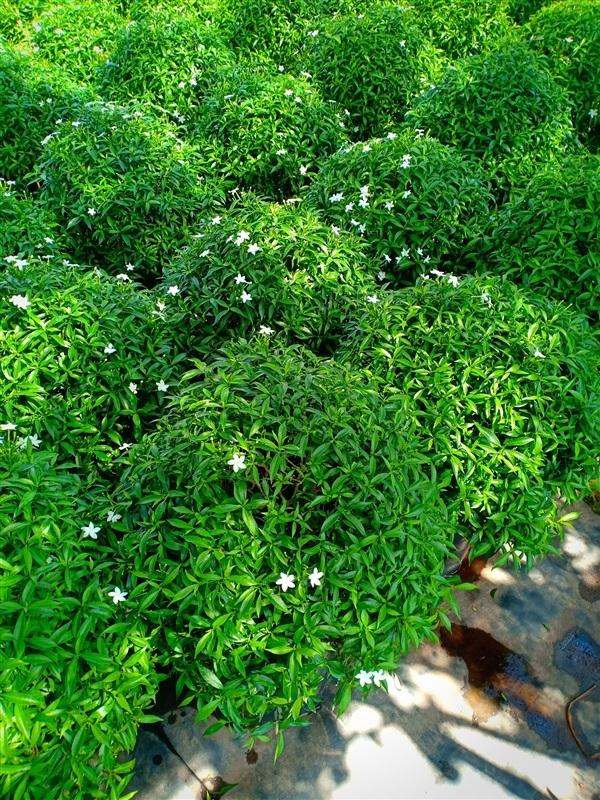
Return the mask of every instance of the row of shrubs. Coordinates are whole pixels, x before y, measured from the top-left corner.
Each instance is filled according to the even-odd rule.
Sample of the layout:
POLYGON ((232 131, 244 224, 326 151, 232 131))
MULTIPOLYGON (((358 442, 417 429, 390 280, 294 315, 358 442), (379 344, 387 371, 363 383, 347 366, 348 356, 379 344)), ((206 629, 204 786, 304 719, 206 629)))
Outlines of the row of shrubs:
POLYGON ((0 764, 0 795, 18 799, 126 797, 137 727, 156 718, 149 713, 161 679, 175 676, 180 703, 193 703, 211 732, 225 725, 254 741, 275 735, 278 755, 288 726, 306 724, 324 678, 337 680, 336 708, 343 712, 359 679, 370 692, 405 654, 449 622, 461 581, 445 574, 457 535, 469 539, 473 555, 502 552, 499 563, 532 566, 535 557, 555 551, 555 536, 573 516, 558 517, 556 496, 574 501, 598 473, 600 368, 598 333, 600 158, 596 153, 597 62, 596 0, 543 3, 422 0, 411 11, 386 3, 321 0, 266 8, 257 0, 189 4, 187 11, 135 0, 115 4, 7 2, 0 8, 0 358, 4 380, 0 386, 0 601, 0 725, 5 746, 0 764))

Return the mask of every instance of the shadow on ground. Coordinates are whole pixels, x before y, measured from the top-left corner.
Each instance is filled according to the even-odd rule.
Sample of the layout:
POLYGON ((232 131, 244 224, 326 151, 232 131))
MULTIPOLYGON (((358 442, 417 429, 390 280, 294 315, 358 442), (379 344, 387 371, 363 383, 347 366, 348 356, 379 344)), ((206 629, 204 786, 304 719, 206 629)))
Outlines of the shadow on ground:
POLYGON ((311 726, 286 731, 286 748, 274 766, 272 744, 262 744, 249 753, 224 730, 206 738, 201 735, 212 719, 194 727, 195 708, 176 709, 164 715, 162 740, 149 730, 141 732, 134 752, 138 767, 129 789, 138 791, 137 800, 195 800, 216 794, 224 782, 238 785, 224 796, 231 800, 422 800, 519 798, 525 800, 600 800, 600 577, 600 519, 583 502, 575 508, 582 513, 561 546, 564 558, 548 557, 526 575, 479 560, 464 577, 477 581, 477 590, 460 594, 461 620, 454 619, 452 632, 442 631, 440 646, 427 642, 405 660, 389 682, 388 691, 376 690, 363 702, 359 691, 345 715, 338 720, 332 712, 333 685, 326 685, 321 709, 311 716, 311 726))

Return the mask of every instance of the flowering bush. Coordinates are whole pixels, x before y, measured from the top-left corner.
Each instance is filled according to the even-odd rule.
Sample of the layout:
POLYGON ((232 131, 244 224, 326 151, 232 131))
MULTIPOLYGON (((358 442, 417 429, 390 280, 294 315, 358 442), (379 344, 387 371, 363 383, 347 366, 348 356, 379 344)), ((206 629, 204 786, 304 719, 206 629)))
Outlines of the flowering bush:
POLYGON ((543 7, 548 5, 556 0, 508 0, 506 10, 510 17, 519 25, 525 25, 526 22, 543 7))
POLYGON ((560 158, 572 144, 573 138, 567 97, 546 70, 547 61, 532 54, 525 44, 508 39, 499 43, 496 49, 449 66, 437 86, 424 93, 406 116, 415 127, 428 130, 443 143, 455 145, 467 155, 481 160, 484 167, 502 187, 521 180, 547 161, 560 158))
POLYGON ((530 567, 535 555, 554 551, 551 542, 558 529, 556 494, 572 502, 598 472, 600 391, 600 342, 584 318, 563 305, 527 295, 509 281, 487 277, 459 280, 445 275, 436 280, 430 278, 414 289, 387 293, 378 304, 366 307, 354 324, 338 358, 354 367, 364 367, 394 390, 420 438, 419 452, 427 455, 443 489, 442 498, 468 532, 464 535, 475 545, 473 555, 505 548, 499 564, 513 555, 524 554, 530 567))
POLYGON ((159 416, 166 395, 161 386, 173 387, 182 371, 182 337, 161 308, 152 293, 141 291, 130 283, 130 272, 121 280, 107 277, 105 273, 85 272, 73 265, 32 260, 29 264, 11 263, 0 277, 0 364, 4 377, 0 390, 0 405, 11 420, 17 420, 20 436, 35 436, 61 453, 62 458, 89 469, 99 462, 106 471, 122 449, 139 439, 152 421, 159 416))
POLYGON ((497 271, 536 294, 542 294, 571 303, 586 311, 597 321, 600 310, 600 226, 598 215, 600 204, 600 157, 591 155, 572 158, 542 171, 490 220, 490 233, 480 254, 479 269, 497 271))
POLYGON ((320 159, 334 152, 348 140, 346 134, 346 117, 337 105, 323 102, 318 87, 312 85, 308 79, 269 73, 264 70, 235 69, 224 73, 205 100, 196 133, 210 146, 219 172, 224 176, 278 200, 298 191, 317 170, 320 159))
POLYGON ((337 101, 350 112, 349 120, 358 138, 380 135, 395 123, 401 121, 414 95, 436 78, 443 63, 442 57, 418 26, 418 19, 408 9, 391 5, 379 5, 368 9, 359 16, 350 15, 332 19, 320 27, 311 47, 310 58, 310 69, 321 88, 324 97, 337 101))
POLYGON ((178 139, 172 129, 135 107, 99 103, 89 105, 76 121, 63 123, 48 139, 39 167, 43 185, 40 198, 44 205, 53 210, 68 230, 70 256, 79 262, 96 264, 116 273, 124 272, 126 263, 133 262, 141 279, 152 282, 173 253, 186 242, 195 214, 213 200, 213 186, 202 179, 206 166, 197 149, 178 139))
POLYGON ((415 0, 414 6, 419 16, 420 26, 429 33, 435 46, 443 50, 449 58, 456 59, 481 52, 499 38, 508 34, 513 24, 506 12, 506 0, 426 0, 415 0))
POLYGON ((554 77, 565 87, 573 104, 573 115, 575 126, 580 133, 588 136, 596 150, 600 142, 600 26, 599 19, 600 9, 596 0, 566 0, 545 7, 530 20, 528 27, 531 43, 535 50, 546 55, 549 59, 554 77))
POLYGON ((0 181, 0 253, 3 257, 0 269, 6 266, 7 260, 13 258, 19 259, 32 255, 46 256, 58 254, 64 240, 55 215, 46 209, 37 201, 23 193, 15 191, 12 186, 0 181))
POLYGON ((425 638, 432 638, 448 602, 457 607, 442 569, 456 530, 453 519, 440 500, 441 487, 426 456, 415 449, 414 425, 399 395, 382 391, 366 372, 350 370, 296 347, 287 348, 269 340, 230 346, 209 365, 198 362, 163 426, 129 454, 130 465, 110 503, 122 515, 124 532, 117 548, 128 576, 126 587, 145 624, 160 631, 159 659, 178 676, 177 687, 187 701, 199 704, 198 721, 218 709, 221 717, 212 730, 227 723, 260 739, 276 725, 280 753, 283 729, 300 722, 305 708, 312 709, 323 674, 341 681, 335 704, 343 711, 360 667, 363 682, 394 668, 400 655, 425 638))
POLYGON ((29 25, 27 31, 29 40, 39 54, 62 69, 68 75, 77 81, 88 81, 92 78, 96 68, 105 61, 116 33, 123 24, 123 18, 105 2, 80 2, 76 0, 67 0, 67 2, 46 10, 29 25))
POLYGON ((356 307, 366 302, 374 289, 377 264, 364 255, 360 241, 352 234, 342 236, 310 211, 304 212, 289 205, 277 206, 248 197, 205 222, 196 242, 182 256, 181 261, 166 273, 164 293, 177 290, 173 303, 179 302, 180 313, 185 316, 195 347, 207 356, 226 339, 241 336, 282 334, 286 341, 302 343, 323 354, 335 348, 343 328, 343 322, 356 307))
POLYGON ((56 120, 62 118, 68 122, 80 112, 85 102, 92 100, 93 95, 88 89, 80 89, 53 67, 40 63, 25 55, 4 49, 0 42, 0 177, 6 180, 17 180, 22 188, 43 148, 42 142, 56 129, 56 120))
POLYGON ((0 724, 3 733, 0 796, 8 798, 102 798, 123 796, 134 763, 122 763, 122 751, 132 751, 139 723, 156 719, 143 715, 155 693, 158 681, 152 662, 151 637, 137 616, 125 613, 108 594, 123 577, 116 562, 108 525, 88 525, 94 497, 92 486, 59 467, 53 452, 15 448, 14 431, 3 432, 0 447, 0 484, 5 489, 0 507, 0 603, 2 607, 0 669, 0 724), (85 538, 84 528, 95 533, 85 538))
POLYGON ((306 198, 307 205, 318 210, 326 220, 343 230, 362 234, 370 252, 380 257, 380 280, 385 282, 409 274, 412 282, 418 273, 450 262, 451 270, 465 243, 470 241, 486 224, 491 198, 477 170, 463 159, 460 153, 434 140, 407 132, 400 135, 391 132, 385 137, 343 149, 325 161, 306 198))
POLYGON ((116 102, 141 101, 147 100, 167 110, 174 121, 182 124, 191 119, 198 113, 198 107, 217 69, 232 62, 233 56, 216 34, 197 16, 162 10, 142 14, 119 32, 114 49, 106 63, 99 71, 97 79, 100 93, 105 98, 116 102))

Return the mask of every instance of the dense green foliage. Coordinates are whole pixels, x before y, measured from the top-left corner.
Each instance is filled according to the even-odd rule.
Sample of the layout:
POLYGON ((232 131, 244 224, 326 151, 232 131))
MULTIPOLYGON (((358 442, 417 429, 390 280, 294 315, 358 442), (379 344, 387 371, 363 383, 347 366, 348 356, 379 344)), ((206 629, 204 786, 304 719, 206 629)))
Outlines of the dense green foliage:
POLYGON ((542 164, 562 154, 574 144, 567 96, 547 70, 544 58, 537 58, 524 44, 512 39, 502 40, 494 50, 461 61, 448 67, 438 84, 420 96, 407 116, 414 127, 425 129, 444 143, 455 145, 467 155, 478 159, 501 185, 514 184, 537 169, 542 164))
POLYGON ((598 155, 598 0, 418 0, 410 9, 381 0, 196 0, 192 2, 0 0, 0 530, 0 796, 12 800, 127 800, 137 726, 149 721, 159 681, 174 677, 179 699, 214 731, 225 725, 252 743, 274 737, 277 758, 290 725, 308 725, 326 678, 338 682, 335 709, 343 713, 359 684, 365 694, 383 685, 405 654, 459 614, 460 578, 445 576, 457 536, 516 569, 558 549, 556 536, 574 515, 559 516, 558 496, 573 502, 600 473, 600 159, 598 155))
POLYGON ((360 233, 373 254, 379 255, 383 280, 410 279, 412 283, 418 273, 449 263, 452 268, 464 245, 478 235, 486 223, 492 198, 483 184, 482 176, 455 150, 427 137, 416 136, 410 131, 399 136, 392 132, 382 139, 376 139, 344 149, 324 162, 317 179, 307 194, 307 204, 315 208, 342 231, 360 233))
POLYGON ((528 30, 532 46, 549 58, 552 70, 558 80, 566 89, 573 105, 573 115, 575 126, 580 133, 588 135, 597 149, 600 142, 600 3, 596 0, 567 0, 550 5, 543 9, 530 20, 528 30))

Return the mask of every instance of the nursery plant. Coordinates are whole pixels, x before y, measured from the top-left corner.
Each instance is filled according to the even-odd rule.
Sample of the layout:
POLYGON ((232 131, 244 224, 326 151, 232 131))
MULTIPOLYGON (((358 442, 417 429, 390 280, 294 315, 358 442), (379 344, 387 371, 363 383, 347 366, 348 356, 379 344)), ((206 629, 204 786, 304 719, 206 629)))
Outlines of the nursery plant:
POLYGON ((41 12, 26 28, 26 39, 39 55, 56 65, 67 76, 78 82, 86 82, 92 80, 96 68, 106 60, 116 33, 123 24, 123 19, 110 4, 103 2, 80 2, 76 0, 69 0, 41 12))
POLYGON ((572 102, 574 123, 578 132, 588 138, 590 145, 597 151, 600 140, 600 4, 595 0, 564 0, 564 2, 553 3, 542 9, 530 20, 527 29, 532 47, 537 51, 547 56, 555 79, 565 88, 572 102))
POLYGON ((191 122, 198 115, 198 108, 218 69, 233 62, 233 55, 225 46, 211 26, 207 26, 202 18, 192 13, 182 14, 174 9, 143 12, 119 31, 109 57, 98 72, 97 81, 98 89, 103 98, 119 103, 126 103, 131 100, 142 102, 148 101, 167 112, 172 122, 181 125, 191 122))
POLYGON ((369 304, 355 321, 337 358, 353 366, 366 368, 403 402, 421 440, 419 451, 428 455, 443 487, 442 499, 456 511, 458 521, 468 532, 465 536, 474 546, 472 556, 506 550, 496 564, 503 564, 512 554, 517 567, 522 555, 530 568, 536 555, 557 551, 551 543, 561 524, 557 519, 557 495, 573 503, 600 469, 596 454, 600 451, 600 429, 597 422, 600 400, 600 345, 585 316, 566 306, 522 291, 508 280, 488 276, 460 278, 433 273, 412 289, 386 293, 377 304, 369 304))
POLYGON ((341 16, 324 22, 313 38, 308 62, 324 98, 334 100, 349 111, 349 123, 358 140, 380 135, 402 120, 414 96, 438 78, 444 62, 443 54, 431 44, 430 40, 419 26, 418 19, 410 9, 394 5, 383 4, 367 8, 364 13, 341 16))
POLYGON ((489 232, 476 258, 480 270, 500 273, 537 295, 544 295, 567 302, 583 310, 597 323, 600 310, 600 224, 598 213, 600 206, 600 157, 588 154, 570 158, 541 170, 528 185, 490 219, 489 232))
POLYGON ((298 209, 295 205, 267 203, 247 194, 229 208, 205 220, 195 242, 182 255, 181 259, 166 273, 163 292, 178 290, 172 300, 185 320, 194 349, 208 358, 213 350, 234 337, 258 334, 303 344, 322 355, 334 350, 343 331, 344 322, 356 306, 375 294, 378 262, 365 256, 360 238, 351 232, 342 236, 340 230, 323 222, 314 212, 298 209))
POLYGON ((547 60, 542 56, 536 57, 526 44, 509 37, 499 42, 493 50, 460 61, 448 67, 436 86, 424 92, 416 101, 406 117, 414 127, 427 130, 443 143, 456 146, 468 157, 478 160, 503 193, 522 183, 543 164, 560 158, 575 147, 575 138, 570 116, 568 97, 550 74, 547 60))
POLYGON ((114 279, 101 271, 93 272, 55 257, 48 259, 11 259, 0 277, 0 364, 4 378, 0 391, 0 405, 21 437, 31 437, 56 451, 69 463, 91 472, 100 467, 108 475, 115 459, 143 435, 152 421, 159 417, 166 398, 184 369, 185 335, 177 325, 177 316, 168 305, 170 294, 163 298, 139 288, 133 271, 114 279))
POLYGON ((0 189, 0 270, 5 268, 10 258, 21 264, 20 259, 33 255, 41 257, 55 256, 60 253, 64 238, 55 215, 44 207, 32 197, 21 191, 16 190, 11 182, 1 181, 0 189))
POLYGON ((349 704, 352 686, 371 672, 379 686, 402 653, 433 634, 449 605, 456 607, 449 578, 443 576, 444 558, 449 554, 455 529, 452 511, 439 500, 443 488, 427 454, 419 452, 413 432, 415 422, 399 397, 383 391, 366 372, 347 369, 334 361, 319 358, 297 346, 287 347, 259 336, 227 346, 210 364, 197 361, 163 425, 128 454, 130 464, 109 503, 122 517, 122 533, 116 543, 132 611, 161 634, 157 646, 159 662, 173 672, 184 704, 195 702, 198 722, 218 710, 219 720, 209 727, 213 731, 226 724, 250 736, 248 745, 273 731, 277 734, 276 753, 283 748, 283 730, 302 721, 307 710, 314 709, 320 683, 326 674, 341 682, 335 702, 341 712, 349 704))
POLYGON ((38 167, 41 183, 40 202, 55 213, 68 234, 69 255, 73 260, 102 267, 114 274, 124 273, 126 263, 133 263, 140 279, 151 285, 160 274, 162 266, 188 239, 196 214, 222 193, 212 180, 204 180, 208 173, 207 159, 198 149, 179 139, 172 127, 150 115, 143 107, 98 102, 87 105, 75 121, 64 120, 48 138, 38 167))
POLYGON ((316 173, 321 159, 334 152, 347 142, 347 117, 337 104, 324 102, 317 87, 306 77, 297 78, 260 68, 234 68, 222 72, 200 110, 200 118, 194 134, 202 148, 207 148, 215 162, 214 167, 224 179, 236 182, 273 200, 283 200, 298 192, 316 173))
POLYGON ((459 151, 409 129, 400 133, 390 132, 385 137, 351 145, 323 161, 318 176, 306 194, 306 204, 342 231, 361 235, 369 252, 380 262, 379 280, 387 286, 412 283, 421 272, 448 264, 453 269, 465 245, 485 229, 493 200, 480 171, 466 160, 459 151))
POLYGON ((32 57, 6 48, 0 43, 0 177, 7 181, 16 181, 21 189, 25 188, 35 164, 43 149, 43 144, 56 128, 56 120, 61 119, 69 123, 81 113, 84 104, 94 99, 93 93, 88 89, 79 87, 59 70, 32 57))
POLYGON ((119 574, 109 536, 110 523, 95 516, 94 485, 58 465, 56 454, 42 446, 38 451, 31 436, 23 449, 16 432, 2 424, 0 451, 0 484, 3 490, 0 505, 0 602, 3 611, 0 632, 0 726, 2 730, 2 757, 0 771, 0 796, 14 800, 44 797, 51 800, 124 797, 134 763, 121 757, 133 749, 139 724, 153 719, 144 713, 155 694, 159 679, 154 668, 152 638, 139 618, 122 610, 123 588, 118 586, 119 574))

